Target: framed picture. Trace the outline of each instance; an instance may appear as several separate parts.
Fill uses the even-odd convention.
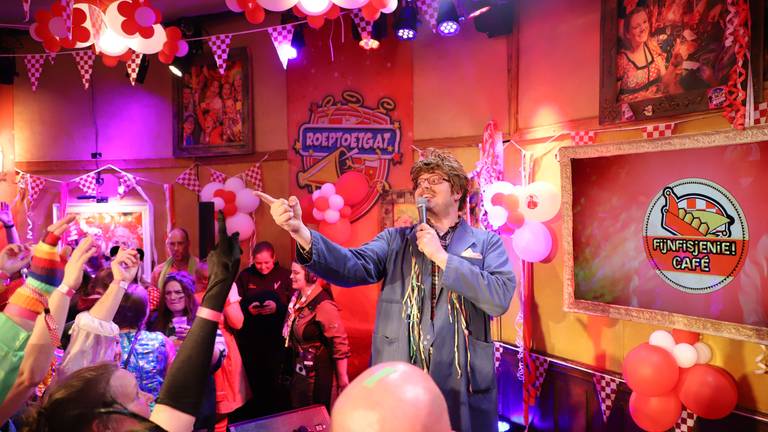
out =
[[[183,72],[182,78],[174,79],[173,123],[174,139],[173,153],[175,157],[198,157],[248,154],[253,153],[253,137],[252,130],[250,62],[246,48],[234,48],[229,51],[226,72],[222,75],[219,71],[213,56],[208,50],[188,60],[189,64]]]
[[[602,146],[567,147],[559,150],[563,196],[564,302],[566,310],[675,327],[763,343],[768,342],[768,214],[768,202],[764,198],[768,183],[768,129],[751,130],[647,141],[635,141]]]
[[[678,0],[603,0],[602,7],[600,104],[599,119],[601,124],[633,120],[642,120],[721,108],[725,102],[725,90],[731,70],[735,63],[734,45],[726,42],[727,0],[692,1]],[[763,77],[763,34],[764,0],[751,0],[750,4],[752,27],[751,49],[752,73],[754,77]],[[754,85],[756,103],[762,100],[763,81],[755,78]]]
[[[410,226],[418,222],[419,218],[415,203],[414,194],[412,190],[391,190],[381,194],[381,230],[393,227],[401,227]]]
[[[152,223],[150,219],[148,206],[144,204],[116,204],[94,203],[72,203],[67,205],[66,214],[78,214],[78,225],[70,227],[68,238],[79,239],[91,234],[103,255],[108,255],[112,246],[120,246],[134,249],[141,248],[144,252],[142,267],[143,274],[146,278],[151,274],[152,266]],[[64,216],[60,211],[60,206],[57,202],[53,207],[53,216],[54,222]]]

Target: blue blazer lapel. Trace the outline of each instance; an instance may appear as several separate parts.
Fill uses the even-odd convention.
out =
[[[475,238],[472,230],[469,224],[463,219],[462,219],[453,236],[447,250],[448,254],[459,256],[468,248],[475,245]],[[438,302],[442,291],[442,283],[437,289],[437,296]]]

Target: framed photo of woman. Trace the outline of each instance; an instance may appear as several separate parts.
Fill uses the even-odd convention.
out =
[[[211,52],[206,49],[199,55],[188,54],[189,58],[184,57],[182,76],[174,79],[173,90],[174,94],[173,115],[174,144],[173,151],[175,157],[198,157],[249,154],[254,152],[251,118],[250,63],[246,48],[234,48],[229,51],[225,73],[221,74]]]
[[[601,80],[599,120],[601,124],[666,117],[673,115],[719,109],[724,106],[730,73],[736,63],[735,47],[728,35],[728,17],[730,13],[727,0],[603,0],[601,43]],[[750,0],[749,4],[752,23],[751,27],[750,52],[755,102],[762,101],[763,75],[763,38],[764,0]]]

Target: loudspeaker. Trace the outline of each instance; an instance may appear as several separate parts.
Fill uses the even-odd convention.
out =
[[[204,259],[208,255],[209,251],[213,249],[215,245],[215,221],[214,202],[199,202],[198,207],[199,233],[199,256]]]
[[[330,430],[330,419],[327,411],[324,405],[314,405],[269,416],[229,425],[228,432],[317,432]]]
[[[13,85],[15,77],[18,76],[16,69],[16,61],[15,57],[0,57],[0,84]]]

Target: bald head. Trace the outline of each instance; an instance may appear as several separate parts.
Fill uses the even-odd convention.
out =
[[[169,256],[171,256],[175,262],[183,262],[189,259],[190,254],[189,251],[189,236],[186,230],[182,228],[175,228],[169,232],[168,237],[166,241],[166,245],[168,249]]]
[[[333,432],[387,432],[391,431],[406,432],[451,432],[450,422],[446,403],[439,389],[428,374],[415,366],[402,362],[386,362],[374,366],[368,369],[359,376],[341,393],[334,406],[331,417],[331,428]]]

